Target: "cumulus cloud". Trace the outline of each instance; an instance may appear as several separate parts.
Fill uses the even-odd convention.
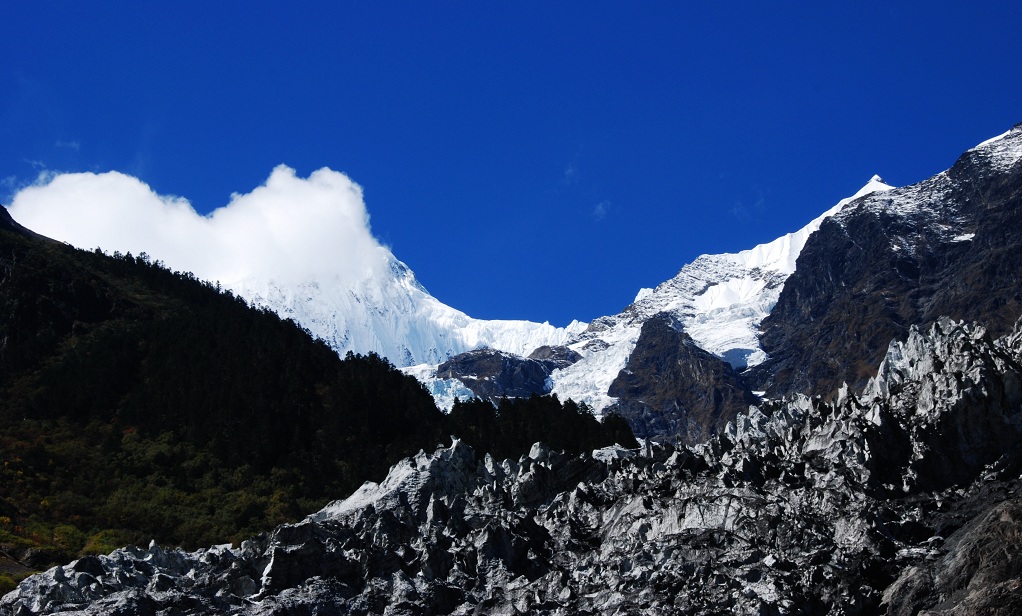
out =
[[[197,213],[186,198],[156,194],[146,183],[120,172],[52,174],[41,176],[38,182],[17,192],[10,207],[11,215],[21,224],[41,234],[82,248],[147,254],[174,269],[193,272],[201,278],[230,285],[255,277],[296,283],[334,279],[346,285],[386,271],[389,252],[372,236],[361,188],[344,174],[323,167],[304,179],[283,164],[274,169],[265,183],[247,194],[233,194],[228,204],[204,216]]]

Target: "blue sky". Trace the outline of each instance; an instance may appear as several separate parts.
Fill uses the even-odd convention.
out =
[[[410,266],[435,297],[478,318],[518,318],[562,324],[618,312],[643,288],[664,281],[700,253],[742,250],[795,230],[879,173],[889,184],[908,185],[949,167],[962,151],[1022,121],[1022,9],[1018,2],[636,3],[296,3],[32,2],[0,6],[0,180],[0,199],[5,201],[42,172],[116,171],[135,176],[161,194],[182,196],[203,213],[257,187],[283,162],[303,177],[324,166],[345,173],[362,187],[374,234]]]

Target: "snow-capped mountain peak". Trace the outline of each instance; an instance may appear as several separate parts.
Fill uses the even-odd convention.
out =
[[[619,314],[596,319],[586,327],[573,324],[578,330],[561,342],[581,357],[579,361],[553,371],[548,380],[549,390],[560,398],[584,402],[599,413],[617,402],[609,393],[612,384],[626,367],[645,323],[660,313],[668,313],[699,347],[739,369],[757,365],[767,358],[759,343],[758,327],[775,305],[786,280],[795,270],[797,259],[810,235],[827,219],[855,201],[893,188],[875,174],[866,184],[851,196],[843,199],[799,230],[741,252],[700,256],[680,270],[676,276],[652,289],[640,289],[633,303]],[[405,370],[424,382],[442,407],[449,408],[456,397],[470,397],[474,394],[457,378],[437,378],[435,366],[418,366]],[[516,354],[524,357],[530,349]],[[490,343],[491,348],[506,350]]]
[[[795,262],[809,236],[819,228],[823,221],[836,213],[852,202],[864,196],[894,188],[884,182],[879,175],[873,175],[869,181],[853,195],[842,200],[799,230],[785,235],[777,239],[733,255],[735,262],[748,269],[759,268],[778,272],[789,275],[795,271]]]
[[[615,401],[607,394],[610,384],[625,366],[638,338],[643,323],[658,313],[666,312],[676,316],[686,331],[700,347],[722,358],[736,368],[756,365],[767,359],[758,342],[758,327],[776,303],[785,281],[795,270],[797,259],[810,235],[818,229],[823,221],[856,200],[871,194],[893,189],[876,174],[852,196],[842,200],[800,229],[769,242],[738,253],[701,256],[682,268],[676,276],[652,289],[641,289],[633,304],[617,315],[597,319],[569,346],[584,359],[551,375],[552,389],[560,398],[586,402],[597,410],[602,410]]]
[[[969,150],[968,153],[978,153],[986,158],[996,170],[1001,171],[1008,169],[1022,158],[1022,139],[1017,138],[1022,131],[1022,122],[1004,133],[982,142]]]
[[[400,367],[440,363],[454,355],[478,348],[486,347],[523,355],[540,346],[562,344],[586,327],[576,320],[564,328],[543,323],[515,320],[487,320],[475,319],[437,300],[419,283],[411,269],[387,251],[387,276],[367,276],[352,285],[329,280],[313,280],[300,284],[282,284],[272,279],[252,277],[229,286],[233,291],[259,306],[268,308],[301,324],[343,356],[349,351],[360,353],[375,352]]]

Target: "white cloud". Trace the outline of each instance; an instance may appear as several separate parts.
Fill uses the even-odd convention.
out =
[[[252,276],[269,277],[284,282],[335,279],[346,285],[386,271],[389,252],[372,236],[361,188],[344,174],[324,168],[314,172],[306,179],[297,177],[294,170],[283,165],[274,168],[265,184],[246,194],[233,194],[229,203],[206,216],[198,214],[185,198],[156,194],[148,185],[133,177],[117,172],[99,173],[47,174],[15,195],[9,211],[19,223],[41,234],[87,249],[100,247],[109,252],[145,252],[174,269],[194,272],[198,277],[230,285]]]
[[[75,151],[80,151],[81,147],[80,141],[72,140],[67,141],[63,140],[57,140],[54,147],[68,149]]]
[[[602,221],[606,217],[609,212],[611,208],[611,203],[605,200],[600,202],[595,205],[592,214],[596,221]]]

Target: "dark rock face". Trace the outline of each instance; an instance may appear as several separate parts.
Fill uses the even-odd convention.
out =
[[[528,358],[535,360],[556,362],[556,368],[565,367],[575,363],[583,357],[580,354],[565,346],[541,346],[529,354]]]
[[[625,367],[611,385],[608,394],[619,401],[609,410],[621,414],[629,423],[637,437],[693,444],[705,440],[716,433],[757,400],[728,363],[697,346],[676,318],[667,313],[662,313],[644,322],[635,347]]]
[[[942,556],[909,568],[885,591],[884,600],[889,606],[888,614],[908,616],[931,610],[925,613],[952,613],[960,615],[1018,614],[1022,609],[1022,498],[1016,496],[979,515],[949,537],[945,543]]]
[[[49,241],[54,241],[30,230],[16,222],[10,214],[6,207],[0,205],[0,230],[9,231],[32,238],[43,239]]]
[[[981,328],[941,319],[927,333],[912,328],[905,343],[892,344],[877,376],[857,396],[844,389],[830,401],[802,396],[767,402],[739,416],[718,436],[694,448],[648,444],[638,451],[612,448],[573,458],[537,444],[526,457],[498,462],[459,443],[398,463],[382,484],[368,484],[298,524],[282,526],[235,549],[224,546],[188,553],[178,550],[127,548],[53,569],[28,579],[0,601],[0,614],[474,614],[879,614],[914,614],[927,609],[969,614],[1015,614],[1022,608],[1022,499],[1022,449],[1022,322],[1011,335],[995,341]]]
[[[553,347],[546,346],[538,348],[526,359],[509,353],[488,349],[474,350],[455,356],[437,367],[437,378],[457,378],[479,398],[495,400],[504,397],[528,397],[534,394],[544,395],[550,391],[549,375],[555,370],[577,362],[580,356],[566,347]]]
[[[950,170],[911,186],[864,197],[826,221],[808,241],[771,314],[763,322],[761,344],[771,359],[746,374],[747,383],[774,396],[795,392],[827,394],[847,381],[854,390],[860,389],[879,364],[890,339],[904,340],[911,324],[926,326],[941,316],[984,322],[995,336],[1009,331],[1022,306],[1022,161],[980,147],[963,154]],[[1022,124],[1000,142],[999,149],[1022,149]]]

